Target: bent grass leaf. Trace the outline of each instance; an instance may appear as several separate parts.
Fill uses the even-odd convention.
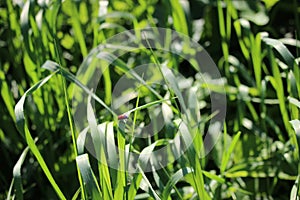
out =
[[[221,173],[225,173],[224,172],[228,164],[231,154],[234,150],[236,145],[239,140],[239,138],[241,134],[241,132],[238,132],[234,137],[230,145],[228,150],[224,155],[222,159],[222,162],[220,168]]]
[[[186,35],[189,35],[188,27],[186,18],[182,5],[181,5],[179,0],[170,0],[172,15],[172,16],[174,23],[173,23],[175,30],[182,33]]]
[[[13,197],[11,195],[12,188],[14,188],[15,195],[16,199],[23,199],[23,189],[21,173],[21,168],[27,154],[29,149],[29,147],[26,147],[22,153],[19,159],[15,165],[13,169],[13,179],[11,184],[11,188],[10,188],[7,196],[7,200],[13,199]]]
[[[269,46],[275,49],[282,57],[290,69],[294,69],[293,68],[295,62],[295,58],[294,57],[286,47],[281,41],[275,39],[267,38],[266,37],[261,39]]]
[[[101,129],[98,129],[97,124],[96,118],[92,107],[91,100],[91,96],[89,96],[88,100],[87,111],[87,115],[89,127],[91,131],[91,134],[96,154],[96,158],[98,161],[98,165],[100,180],[100,184],[102,191],[104,197],[107,198],[112,199],[111,181],[110,179],[109,170],[107,166],[107,163],[104,146],[105,138],[105,132],[101,131]]]
[[[190,168],[188,167],[184,167],[186,168],[183,168],[179,170],[174,174],[172,175],[165,188],[162,195],[164,197],[161,199],[166,200],[169,198],[172,188],[176,185],[177,181],[178,182],[186,175],[193,172],[194,171]]]
[[[153,199],[157,200],[161,200],[161,199],[157,193],[153,188],[152,185],[148,179],[139,165],[138,164],[139,172],[141,173],[143,178],[141,184],[141,189],[142,189],[148,193]]]
[[[37,90],[50,80],[58,71],[55,71],[55,72],[51,74],[34,85],[24,93],[24,94],[16,105],[15,108],[16,121],[17,127],[19,131],[22,135],[23,137],[25,136],[28,146],[36,158],[41,167],[43,171],[47,177],[53,188],[57,194],[61,199],[66,199],[59,187],[56,183],[42,156],[32,137],[27,125],[25,118],[24,111],[24,107],[25,101],[27,97],[28,96]]]
[[[84,185],[86,192],[92,199],[99,200],[103,199],[102,196],[100,189],[90,165],[88,156],[87,154],[83,154],[76,157],[76,162],[80,170],[80,171]]]
[[[168,141],[163,139],[155,141],[153,144],[152,144],[143,149],[141,153],[140,154],[138,161],[138,164],[140,168],[140,170],[148,168],[147,167],[147,165],[150,160],[151,162],[151,158],[152,152],[153,152],[155,147],[158,146],[163,145],[168,143]],[[128,199],[134,199],[134,198],[136,195],[138,189],[139,189],[142,178],[143,178],[142,173],[136,173],[133,178],[133,181],[129,188],[128,193]]]
[[[289,102],[294,105],[298,107],[300,110],[300,101],[292,97],[288,97]]]
[[[43,68],[44,68],[48,70],[53,71],[60,70],[60,74],[65,78],[69,80],[71,82],[75,84],[81,88],[94,99],[99,103],[114,116],[117,118],[117,114],[106,105],[95,93],[91,92],[89,88],[88,88],[77,79],[73,74],[62,68],[60,68],[58,64],[52,61],[47,61],[45,62],[50,64],[46,65],[44,63]]]

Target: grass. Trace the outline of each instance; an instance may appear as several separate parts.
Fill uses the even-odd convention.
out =
[[[2,164],[0,176],[0,199],[29,199],[36,197],[43,199],[246,199],[299,199],[300,163],[299,159],[300,131],[300,102],[299,37],[299,6],[296,0],[291,5],[288,0],[274,1],[245,1],[241,2],[226,0],[181,2],[177,0],[155,1],[70,1],[26,1],[22,2],[7,0],[0,3],[0,52],[1,107],[0,142]],[[171,30],[167,31],[164,43],[159,44],[162,34],[157,27],[169,28],[194,38],[200,38],[198,42],[207,50],[220,71],[224,88],[218,84],[203,81],[210,79],[199,70],[196,60],[189,60],[160,49],[171,49]],[[221,134],[212,134],[210,140],[214,145],[212,151],[204,148],[206,140],[205,134],[218,113],[211,111],[212,103],[210,92],[226,95],[227,111]],[[121,97],[115,97],[114,88],[122,78],[138,86],[133,90],[124,87]],[[176,50],[189,55],[196,50],[186,39],[184,45],[180,44]],[[117,40],[116,34],[133,29],[127,39]],[[159,134],[141,138],[149,126]],[[138,30],[152,26],[154,34],[144,34]],[[152,62],[152,67],[135,70],[138,66]],[[115,109],[112,104],[114,100],[126,103]],[[163,159],[155,152],[166,149]],[[126,114],[128,119],[118,119],[119,114]],[[101,77],[99,83],[94,83],[95,77]],[[131,39],[139,42],[132,46]],[[146,48],[151,45],[158,48]],[[130,99],[127,94],[134,94]],[[163,127],[159,130],[162,119]]]

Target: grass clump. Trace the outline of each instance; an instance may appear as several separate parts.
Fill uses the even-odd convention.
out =
[[[180,1],[176,0],[160,1],[70,1],[15,1],[7,0],[0,3],[0,47],[1,55],[0,60],[1,96],[0,153],[2,160],[0,176],[0,199],[29,199],[36,197],[43,199],[255,199],[299,199],[299,137],[300,81],[299,58],[299,6],[297,1],[244,1],[218,0]],[[160,43],[159,27],[172,29],[193,39],[204,47],[217,65],[222,76],[223,88],[216,84],[203,82],[209,78],[197,68],[195,61],[185,59],[175,54],[160,50],[172,47],[168,33],[162,47]],[[209,138],[215,145],[209,153],[205,147],[205,136],[210,122],[219,114],[211,111],[212,105],[211,92],[226,95],[227,112],[220,138]],[[105,46],[113,36],[127,30],[132,30],[124,40]],[[173,46],[184,52],[193,53],[193,47],[185,45]],[[152,26],[155,33],[146,36],[139,30]],[[164,148],[167,152],[162,158],[150,154]],[[142,138],[144,130],[159,133]],[[174,144],[184,147],[191,144],[183,153]],[[137,89],[125,88],[127,80]],[[152,63],[151,67],[138,69],[140,65]],[[94,85],[94,78],[101,75],[99,84]],[[171,164],[159,166],[162,159]],[[133,46],[129,45],[130,40],[139,41]],[[125,87],[119,91],[113,91],[116,86]],[[145,48],[151,44],[158,48]],[[126,81],[118,85],[121,78]],[[80,116],[83,121],[78,127]],[[161,120],[165,122],[160,129]],[[127,114],[118,118],[119,114]]]

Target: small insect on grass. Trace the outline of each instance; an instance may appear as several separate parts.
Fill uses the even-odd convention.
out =
[[[128,114],[124,113],[126,114],[122,114],[118,116],[118,120],[123,120],[128,119]]]

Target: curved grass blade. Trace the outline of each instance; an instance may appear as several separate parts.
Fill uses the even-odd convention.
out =
[[[80,170],[81,175],[82,177],[86,192],[86,194],[88,194],[90,199],[97,200],[102,200],[103,198],[103,197],[98,184],[95,177],[90,165],[88,156],[87,154],[83,154],[76,157],[76,162]]]
[[[298,175],[297,179],[294,184],[291,191],[290,196],[290,200],[299,200],[299,194],[300,196],[299,190],[300,192],[299,187],[299,185],[300,175]]]
[[[41,154],[32,137],[25,120],[24,110],[24,106],[26,98],[31,94],[41,87],[51,79],[58,71],[55,71],[55,72],[51,74],[34,85],[24,93],[24,94],[16,105],[15,107],[15,111],[17,128],[24,138],[24,136],[25,136],[28,146],[36,158],[41,167],[58,196],[62,199],[66,199],[65,197],[56,183],[44,160]]]
[[[105,60],[110,63],[113,63],[116,67],[124,72],[129,72],[131,76],[135,78],[135,79],[139,81],[156,96],[160,99],[163,99],[163,97],[152,88],[144,81],[142,77],[141,77],[135,72],[130,69],[123,61],[119,59],[114,55],[110,53],[105,52],[101,52],[96,56],[99,58]]]
[[[290,69],[294,69],[293,68],[295,62],[295,58],[294,57],[282,42],[278,40],[269,38],[263,38],[262,40],[269,46],[275,49],[282,57]]]
[[[51,65],[43,65],[43,68],[48,69],[46,70],[53,71],[60,70],[60,74],[70,81],[70,82],[74,83],[80,87],[81,88],[94,99],[99,103],[112,114],[116,118],[117,118],[117,114],[106,105],[96,94],[92,92],[84,85],[71,73],[62,68],[60,68],[58,64],[52,61],[45,61],[53,64]]]
[[[91,96],[89,96],[88,100],[87,111],[87,115],[90,131],[91,129],[91,134],[96,154],[96,159],[98,160],[98,164],[100,180],[100,184],[102,191],[102,193],[105,198],[112,199],[112,190],[110,177],[109,172],[106,155],[105,154],[105,129],[103,132],[101,129],[101,125],[99,129],[98,130],[96,118],[91,104]]]
[[[224,155],[222,159],[222,165],[221,163],[220,169],[221,173],[225,173],[224,172],[229,161],[229,159],[236,145],[239,140],[239,138],[241,134],[241,132],[238,132],[234,137],[230,145],[228,150]]]
[[[156,141],[152,144],[143,149],[139,156],[138,163],[140,167],[140,169],[146,169],[147,167],[147,165],[151,158],[152,152],[153,152],[155,147],[158,146],[163,145],[168,143],[168,140],[161,139]],[[132,184],[130,186],[128,192],[128,199],[134,199],[134,198],[136,195],[137,191],[139,188],[143,177],[141,173],[136,173],[133,178]]]
[[[163,192],[162,196],[163,198],[161,199],[166,200],[169,198],[172,188],[173,187],[175,186],[178,181],[179,181],[186,175],[193,172],[194,171],[190,168],[188,167],[184,167],[186,168],[183,168],[179,170],[174,174],[172,175],[170,180],[168,182]]]
[[[175,30],[184,34],[189,35],[189,32],[186,17],[183,9],[181,4],[179,0],[170,0],[171,8],[172,13],[173,23]]]
[[[7,200],[8,200],[12,199],[11,194],[12,188],[14,188],[14,191],[16,199],[21,200],[23,199],[23,188],[22,184],[21,169],[23,163],[28,152],[29,148],[30,147],[26,147],[22,153],[19,159],[15,165],[13,169],[13,179],[7,196]]]
[[[296,134],[297,135],[293,135],[296,136],[291,138],[293,138],[293,142],[296,142],[297,140],[297,143],[293,145],[297,145],[296,148],[297,150],[298,148],[298,160],[299,158],[300,152],[300,147],[299,149],[300,145],[300,120],[291,120],[290,123],[294,129],[294,130]],[[299,164],[300,162],[300,160],[299,160]],[[300,171],[299,172],[300,174]]]
[[[161,199],[154,189],[153,188],[150,182],[139,165],[138,164],[139,172],[142,174],[143,180],[141,183],[141,187],[144,191],[148,192],[149,195],[156,200],[160,200]]]
[[[81,190],[81,188],[78,188],[72,198],[72,200],[77,200]]]
[[[126,168],[126,154],[127,152],[125,148],[125,143],[126,143],[124,130],[122,126],[125,125],[124,122],[120,121],[119,124],[117,131],[117,140],[119,155],[119,164],[118,168],[116,185],[114,193],[114,200],[124,199],[124,194],[125,194],[124,190],[126,186],[127,179]]]
[[[13,98],[9,88],[6,80],[4,71],[0,70],[0,74],[1,88],[1,95],[4,102],[5,106],[13,120],[15,121],[14,108],[15,102]]]
[[[10,200],[16,198],[14,197],[16,196],[12,195],[12,192],[14,184],[14,179],[12,179],[8,192],[6,200]]]
[[[295,105],[296,106],[300,109],[300,101],[292,97],[288,97],[288,99],[290,103]]]
[[[98,18],[99,23],[100,22],[105,21],[105,19],[110,18],[122,18],[126,19],[131,20],[135,29],[138,28],[138,22],[135,16],[128,12],[111,12]]]
[[[87,131],[88,133],[89,128],[88,127],[86,128],[80,132],[77,138],[77,142],[76,143],[77,147],[78,155],[80,155],[84,153],[84,149],[86,137]]]

